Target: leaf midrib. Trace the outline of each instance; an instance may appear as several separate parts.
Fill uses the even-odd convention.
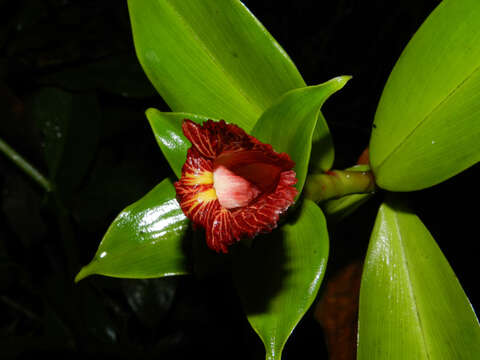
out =
[[[224,74],[225,78],[228,79],[233,86],[238,92],[245,100],[249,104],[252,106],[254,111],[260,115],[263,111],[262,107],[254,101],[244,92],[243,88],[237,79],[229,74],[229,73],[225,68],[222,63],[218,61],[204,41],[199,36],[194,30],[188,23],[181,13],[171,2],[171,0],[164,0],[167,5],[169,5],[172,10],[178,17],[181,22],[187,31],[191,33],[193,37],[197,39],[199,44],[206,54],[209,57],[213,64],[215,64],[219,71]],[[253,127],[253,123],[251,127]]]
[[[480,70],[480,65],[478,65],[470,74],[455,87],[435,106],[432,109],[429,113],[425,115],[423,119],[418,122],[413,128],[393,149],[379,164],[376,169],[380,169],[391,157],[393,157],[408,140],[410,138],[414,135],[418,128],[425,124],[440,107],[444,104],[452,97],[453,97],[458,90],[464,85],[474,76],[476,72]]]
[[[417,325],[421,334],[421,341],[423,350],[428,360],[430,359],[430,355],[428,349],[425,338],[425,334],[423,326],[418,308],[417,300],[413,289],[409,266],[407,260],[403,237],[400,229],[398,216],[397,212],[393,214],[394,218],[395,227],[398,237],[399,247],[401,251],[402,261],[405,269],[407,280],[408,285],[408,289],[410,296],[413,301],[415,316],[417,321]]]

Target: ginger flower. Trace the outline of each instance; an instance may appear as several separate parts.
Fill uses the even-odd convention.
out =
[[[212,249],[218,252],[228,253],[228,246],[243,238],[251,238],[260,233],[270,232],[276,227],[280,216],[294,201],[297,191],[294,186],[297,181],[295,173],[292,169],[295,164],[290,158],[288,154],[275,152],[271,145],[262,143],[235,125],[209,120],[199,125],[185,118],[182,127],[185,135],[192,144],[187,153],[187,158],[182,170],[182,175],[179,181],[175,183],[177,198],[184,213],[194,224],[205,228],[207,244]]]

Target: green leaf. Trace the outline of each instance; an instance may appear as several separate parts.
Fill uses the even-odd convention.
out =
[[[93,260],[80,271],[76,278],[76,282],[93,274],[127,278],[149,278],[185,274],[189,273],[185,252],[188,221],[175,198],[175,190],[170,180],[165,179],[145,196],[122,211],[112,223],[99,246]]]
[[[424,23],[409,43],[400,57],[387,82],[378,106],[370,143],[370,154],[371,164],[379,186],[392,191],[410,191],[425,188],[441,182],[462,171],[480,160],[480,56],[480,2],[476,0],[446,0],[441,2]]]
[[[182,129],[182,121],[187,118],[197,123],[202,123],[210,118],[199,115],[184,113],[161,112],[155,108],[151,108],[146,111],[146,115],[149,121],[157,141],[164,155],[172,169],[178,178],[180,178],[183,165],[185,163],[187,151],[191,144],[188,139],[184,136]]]
[[[257,122],[251,134],[261,141],[272,145],[276,152],[286,152],[296,164],[295,169],[298,181],[296,186],[300,193],[304,184],[308,169],[313,141],[325,141],[324,152],[314,154],[316,161],[322,169],[327,170],[333,164],[334,150],[327,125],[322,115],[317,123],[321,107],[328,97],[343,87],[351,77],[347,76],[341,76],[332,79],[322,84],[293,90],[283,95],[269,108],[265,111]]]
[[[344,76],[330,80],[324,84],[293,90],[283,95],[261,116],[251,134],[260,140],[273,145],[275,150],[281,152],[287,152],[297,164],[297,176],[299,175],[298,171],[304,173],[302,182],[296,184],[301,190],[308,168],[311,149],[315,150],[311,158],[317,169],[326,170],[330,168],[333,162],[334,152],[332,140],[325,120],[319,109],[329,96],[343,87],[350,77]],[[207,116],[185,113],[162,112],[151,107],[146,113],[156,139],[164,155],[177,177],[181,177],[181,170],[186,158],[186,153],[191,144],[183,134],[181,126],[183,119],[187,118],[198,123],[209,120]],[[278,126],[282,126],[287,131],[277,132]]]
[[[314,300],[325,273],[329,249],[327,228],[324,216],[316,204],[309,200],[305,200],[299,210],[289,218],[289,222],[270,234],[257,239],[251,248],[239,247],[234,254],[234,277],[237,288],[250,324],[263,341],[268,359],[280,359],[283,348],[293,330]]]
[[[446,359],[457,360],[477,359],[480,352],[480,327],[472,307],[456,277],[435,241],[418,217],[396,205],[383,204],[380,208],[370,241],[362,277],[360,300],[358,342],[358,360],[393,359]]]
[[[129,0],[128,4],[137,56],[151,82],[173,111],[197,113],[213,118],[222,119],[240,126],[248,132],[261,114],[278,96],[292,89],[305,86],[304,81],[293,63],[285,52],[261,24],[240,1],[155,0],[147,1]]]
[[[326,121],[322,113],[319,108],[317,123],[314,130],[312,138],[312,146],[309,167],[309,172],[314,173],[320,173],[331,169],[334,161],[334,156],[335,154],[333,141]]]

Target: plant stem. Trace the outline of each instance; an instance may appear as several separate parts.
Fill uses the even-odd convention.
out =
[[[4,153],[7,157],[29,176],[40,185],[48,192],[52,191],[52,187],[50,182],[35,168],[4,141],[0,137],[0,152]]]
[[[364,193],[372,193],[375,189],[375,183],[373,173],[370,171],[363,171],[333,170],[320,174],[312,174],[308,176],[305,184],[304,191],[305,197],[306,197],[316,202],[320,202],[331,199],[340,197],[351,194]]]
[[[36,321],[41,321],[41,320],[38,315],[37,315],[30,310],[18,303],[6,296],[1,295],[3,296],[0,296],[0,301],[1,301],[15,310],[21,313],[22,313],[30,319]]]

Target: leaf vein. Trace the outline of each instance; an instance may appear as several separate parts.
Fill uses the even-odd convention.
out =
[[[260,115],[263,111],[260,106],[256,103],[246,94],[241,86],[238,86],[238,80],[231,76],[225,68],[212,53],[208,46],[207,46],[203,40],[193,29],[175,6],[170,0],[165,0],[165,1],[177,15],[179,19],[183,24],[187,30],[192,34],[192,36],[198,40],[198,42],[204,50],[206,54],[210,59],[225,76],[231,83],[238,92],[254,109]]]
[[[400,231],[399,224],[398,214],[394,213],[396,231],[399,239],[399,246],[402,253],[402,260],[405,268],[407,279],[408,286],[408,290],[413,301],[414,311],[418,326],[421,336],[424,352],[428,360],[430,359],[430,356],[426,342],[423,326],[417,304],[417,300],[412,286],[412,282],[410,274],[410,271],[406,254],[403,237]]]
[[[404,138],[399,144],[395,146],[393,150],[382,160],[378,166],[379,168],[391,158],[406,142],[409,138],[413,136],[419,127],[425,124],[432,115],[445,103],[467,82],[480,70],[480,65],[478,65],[472,72],[446,95],[444,99],[443,99],[420,121],[418,123]]]

